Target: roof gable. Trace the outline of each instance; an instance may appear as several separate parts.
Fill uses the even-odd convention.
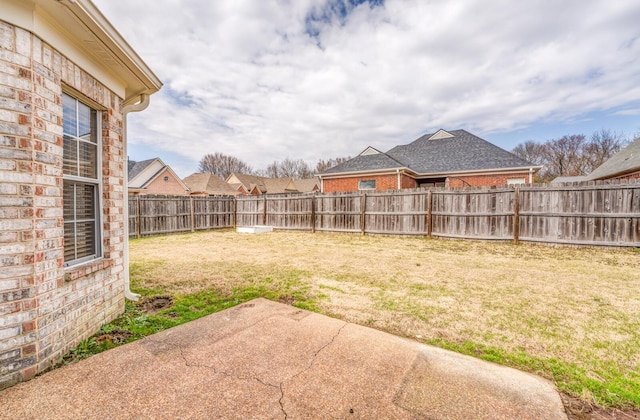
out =
[[[128,161],[128,166],[129,170],[128,175],[128,186],[134,188],[141,188],[146,183],[155,175],[165,167],[164,163],[158,158],[155,158],[137,162]]]
[[[369,146],[363,151],[358,155],[360,156],[364,156],[378,154],[383,153],[378,150],[374,148]]]
[[[433,140],[442,139],[455,137],[454,135],[442,129],[440,129],[430,137],[428,138],[431,140]]]
[[[138,162],[128,161],[128,188],[137,189],[145,188],[157,177],[166,170],[172,178],[173,177],[186,191],[190,188],[177,176],[174,171],[159,158],[154,158]]]

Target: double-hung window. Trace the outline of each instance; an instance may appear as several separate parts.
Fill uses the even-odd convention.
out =
[[[64,252],[65,266],[69,266],[99,258],[102,254],[101,244],[100,209],[100,138],[99,112],[76,99],[63,93],[63,181],[64,219]]]

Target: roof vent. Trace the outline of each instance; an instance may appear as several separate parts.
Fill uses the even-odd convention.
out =
[[[442,129],[440,129],[434,134],[430,137],[429,136],[429,140],[433,140],[451,138],[455,137],[454,135]]]
[[[369,146],[364,151],[360,153],[360,156],[372,155],[381,153],[380,151],[374,148]]]

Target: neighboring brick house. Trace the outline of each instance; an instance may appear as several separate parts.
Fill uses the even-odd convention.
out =
[[[189,195],[189,187],[176,175],[174,171],[159,158],[151,159],[137,162],[128,160],[128,192],[131,194],[138,194],[142,195],[149,194],[180,195]]]
[[[614,179],[640,179],[640,137],[613,156],[596,169],[586,177],[587,181]]]
[[[370,146],[359,155],[320,174],[322,192],[341,192],[363,190],[377,190],[400,189],[435,186],[459,187],[470,186],[496,186],[500,185],[532,183],[534,173],[541,168],[464,130],[456,130],[450,131],[440,130],[435,133],[422,136],[410,144],[397,146],[384,153]]]
[[[190,195],[195,196],[226,195],[231,195],[236,196],[242,194],[237,189],[233,187],[218,176],[211,173],[194,173],[183,179],[183,181],[189,189]]]
[[[0,184],[0,389],[30,378],[61,360],[62,356],[124,310],[125,296],[134,297],[129,290],[128,277],[126,195],[126,113],[144,110],[148,104],[149,96],[161,89],[161,82],[89,0],[0,0]]]

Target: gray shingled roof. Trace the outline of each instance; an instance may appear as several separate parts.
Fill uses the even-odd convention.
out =
[[[588,180],[586,176],[558,176],[550,182],[554,184],[559,183],[582,182],[587,181]]]
[[[454,136],[452,137],[429,140],[433,134],[426,134],[409,144],[397,146],[383,154],[359,156],[324,172],[324,174],[398,168],[407,167],[417,174],[423,174],[450,173],[466,171],[512,168],[529,168],[535,165],[499,147],[464,130],[447,131]]]
[[[640,170],[640,137],[632,143],[613,156],[587,176],[587,180],[597,180],[610,178],[619,175]]]
[[[140,173],[148,166],[157,159],[155,158],[146,160],[139,162],[128,160],[128,180],[132,179]]]
[[[327,170],[323,174],[350,172],[367,171],[380,169],[397,168],[402,168],[408,166],[381,152],[377,154],[360,155]]]

